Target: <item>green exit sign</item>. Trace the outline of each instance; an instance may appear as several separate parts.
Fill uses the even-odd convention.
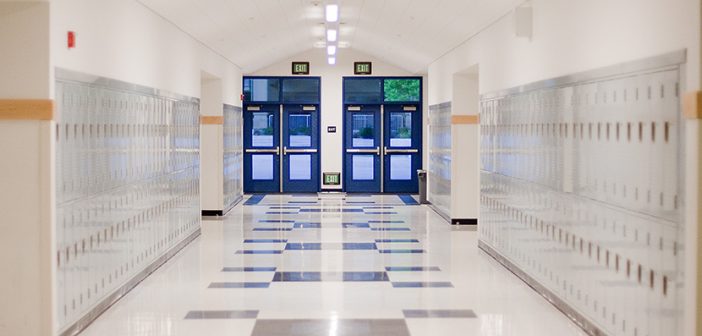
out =
[[[371,75],[372,73],[372,63],[370,62],[354,62],[354,74],[357,75]]]
[[[340,185],[340,173],[335,172],[333,173],[323,173],[324,186],[325,185]]]
[[[295,75],[309,75],[310,73],[310,63],[308,62],[292,62],[292,74]]]

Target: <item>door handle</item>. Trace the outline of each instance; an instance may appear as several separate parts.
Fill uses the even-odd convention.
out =
[[[246,149],[245,152],[248,153],[273,153],[277,155],[280,155],[280,149],[281,148],[277,147],[274,149]]]
[[[375,149],[347,149],[346,152],[349,153],[372,153],[378,155],[380,155],[380,147],[376,147]]]
[[[289,149],[285,146],[283,149],[283,155],[288,155],[288,153],[293,153],[291,154],[300,153],[318,153],[318,150],[316,149]]]
[[[420,151],[417,149],[389,149],[386,147],[384,147],[384,155],[391,154],[396,153],[394,154],[401,153],[406,153],[408,154],[417,153]]]

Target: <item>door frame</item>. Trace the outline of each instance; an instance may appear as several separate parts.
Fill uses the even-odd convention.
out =
[[[283,193],[303,193],[316,192],[320,191],[322,174],[321,171],[321,124],[320,105],[318,102],[317,104],[282,104],[281,132],[282,138],[281,148],[282,152],[281,158],[282,172],[281,181]],[[289,140],[289,128],[284,127],[287,121],[287,116],[292,113],[305,111],[305,107],[314,106],[316,110],[310,113],[316,115],[316,130],[313,132],[317,139],[313,139],[313,145],[316,141],[316,155],[312,155],[314,158],[311,165],[314,189],[316,191],[304,190],[294,185],[296,182],[289,181],[290,172],[288,168],[286,175],[286,169],[285,165],[287,156],[286,151],[294,151],[294,148],[287,148],[286,144]],[[286,190],[285,186],[286,182],[290,182],[289,190]],[[293,111],[287,110],[287,108],[292,108]]]
[[[288,191],[284,190],[284,157],[283,153],[284,147],[284,141],[283,136],[285,131],[283,128],[284,120],[284,107],[291,105],[307,106],[312,105],[316,106],[318,117],[317,128],[316,133],[318,141],[318,153],[316,165],[318,172],[317,187],[316,191],[321,191],[321,180],[322,176],[321,161],[322,149],[321,126],[322,120],[321,115],[322,111],[321,107],[322,93],[322,76],[242,76],[242,100],[243,112],[246,113],[248,106],[254,106],[275,105],[278,109],[278,113],[279,145],[280,153],[278,156],[278,166],[277,179],[279,184],[278,190],[270,193],[281,193],[293,193],[296,191]],[[245,82],[250,79],[274,79],[279,80],[278,95],[278,99],[269,101],[245,101],[244,96]],[[288,101],[284,100],[283,95],[284,81],[291,79],[317,79],[317,91],[319,95],[316,100],[294,100]],[[244,177],[244,187],[246,192],[246,187],[247,181]],[[246,146],[244,141],[244,153],[246,150]],[[242,135],[246,138],[246,132]],[[244,163],[246,166],[246,159]]]
[[[346,174],[349,173],[346,169],[347,165],[346,152],[346,110],[347,106],[380,105],[381,142],[380,145],[384,145],[385,129],[385,124],[384,120],[385,116],[384,110],[385,106],[392,105],[414,105],[418,106],[418,112],[421,116],[420,118],[422,127],[419,135],[421,143],[419,147],[419,156],[417,169],[424,169],[424,159],[423,154],[424,140],[423,135],[425,130],[424,119],[424,78],[420,76],[344,76],[342,79],[342,99],[341,106],[343,115],[342,120],[342,181],[344,181],[341,191],[348,192],[355,192],[348,190],[346,182]],[[347,80],[371,80],[376,79],[381,80],[381,100],[374,102],[370,101],[366,102],[347,102],[345,97]],[[399,79],[414,79],[419,80],[419,85],[420,97],[419,101],[402,101],[384,102],[385,96],[384,80],[388,80]],[[385,193],[384,182],[385,156],[381,155],[380,173],[382,177],[381,182],[381,193]],[[385,149],[381,146],[381,152]]]

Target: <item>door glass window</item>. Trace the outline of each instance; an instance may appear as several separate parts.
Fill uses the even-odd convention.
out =
[[[412,180],[412,155],[390,155],[390,180]]]
[[[358,181],[370,181],[374,180],[374,155],[352,155],[352,179]]]
[[[363,103],[382,103],[382,79],[344,79],[344,102],[348,104]]]
[[[252,147],[274,147],[274,114],[269,112],[254,112],[252,120],[251,137],[252,135]]]
[[[353,113],[352,118],[352,147],[375,147],[375,118],[374,114]]]
[[[394,112],[390,114],[390,147],[412,147],[412,112]]]
[[[312,159],[311,155],[289,155],[289,172],[290,180],[311,180],[312,172]]]
[[[283,101],[289,103],[299,102],[312,103],[320,102],[320,82],[319,78],[300,78],[298,79],[283,79]]]
[[[251,167],[252,177],[253,180],[265,180],[269,181],[274,179],[274,156],[269,154],[264,155],[252,155]]]
[[[280,91],[280,80],[273,78],[245,78],[243,86],[244,96],[244,100],[250,102],[275,102],[279,101]]]
[[[421,97],[420,83],[420,79],[384,79],[384,102],[419,102]]]
[[[306,147],[312,147],[312,116],[309,114],[291,114],[288,119],[289,137],[289,147],[293,148]]]

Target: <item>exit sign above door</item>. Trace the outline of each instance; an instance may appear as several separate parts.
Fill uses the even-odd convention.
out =
[[[295,75],[309,75],[310,73],[310,63],[308,62],[292,62],[292,74]]]
[[[357,75],[371,75],[372,73],[372,62],[354,62],[354,74]]]

